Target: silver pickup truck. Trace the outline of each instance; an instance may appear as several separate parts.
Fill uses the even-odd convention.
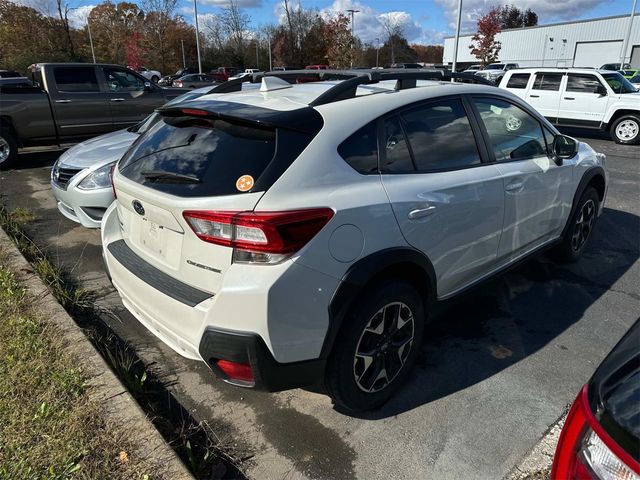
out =
[[[30,66],[34,87],[0,86],[0,169],[8,168],[16,161],[18,148],[40,145],[57,145],[77,142],[92,137],[136,124],[157,108],[187,90],[161,88],[135,72],[118,65],[67,63],[45,63]]]

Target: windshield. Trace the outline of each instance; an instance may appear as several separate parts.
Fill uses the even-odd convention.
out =
[[[490,64],[484,69],[487,70],[501,70],[504,68],[504,64]]]
[[[602,75],[609,85],[614,92],[619,94],[634,93],[638,91],[630,82],[619,73],[606,73]]]

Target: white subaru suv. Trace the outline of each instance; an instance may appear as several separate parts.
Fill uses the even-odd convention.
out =
[[[640,144],[640,94],[637,88],[618,72],[588,69],[528,68],[507,72],[499,84],[500,88],[506,89],[529,103],[552,123],[559,126],[593,129],[609,132],[614,141],[621,144]]]
[[[386,401],[407,377],[420,349],[424,327],[434,302],[451,297],[538,251],[554,245],[560,259],[576,260],[584,250],[608,191],[604,157],[585,144],[559,134],[545,119],[517,97],[496,87],[421,80],[421,72],[325,72],[318,74],[324,81],[291,85],[276,73],[226,82],[217,93],[159,110],[162,118],[140,137],[115,167],[113,181],[117,199],[103,217],[102,236],[105,264],[126,308],[153,333],[182,356],[205,361],[217,376],[235,385],[273,391],[322,383],[336,404],[354,410],[373,409]],[[239,82],[262,79],[260,90],[241,91]],[[293,82],[306,73],[293,73]]]

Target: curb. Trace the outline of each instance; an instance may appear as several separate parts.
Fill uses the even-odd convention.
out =
[[[67,341],[67,348],[76,355],[85,372],[89,377],[88,383],[91,387],[88,391],[88,395],[99,402],[108,419],[118,426],[126,430],[128,436],[137,449],[134,454],[142,458],[150,459],[152,464],[160,466],[164,477],[173,480],[190,480],[194,478],[173,449],[171,449],[135,400],[115,375],[102,357],[62,306],[55,299],[48,288],[38,276],[2,228],[0,228],[0,248],[8,253],[6,261],[8,268],[33,297],[38,299],[38,303],[35,307],[47,320],[58,327]]]

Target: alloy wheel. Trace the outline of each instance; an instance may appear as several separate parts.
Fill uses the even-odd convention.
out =
[[[591,232],[595,217],[596,207],[593,200],[589,199],[583,205],[574,228],[571,244],[574,251],[579,252],[584,246]]]
[[[625,141],[629,141],[634,139],[639,134],[640,130],[640,125],[635,121],[631,119],[626,119],[621,122],[616,126],[615,133],[618,139]]]
[[[358,342],[355,353],[353,370],[356,383],[361,390],[368,393],[374,393],[382,390],[394,380],[403,368],[411,351],[415,329],[413,312],[407,305],[401,302],[394,302],[386,305],[373,315],[367,324]]]
[[[7,140],[0,136],[0,164],[1,164],[6,161],[9,157],[11,152],[11,148]]]

